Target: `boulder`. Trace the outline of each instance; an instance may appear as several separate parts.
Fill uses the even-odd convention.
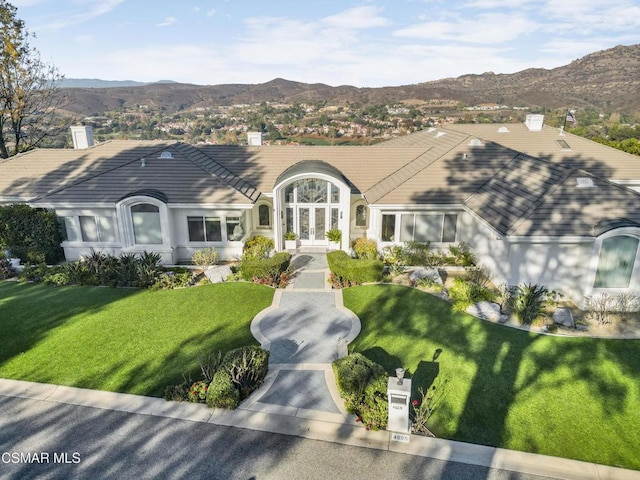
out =
[[[570,309],[564,307],[560,307],[555,310],[552,316],[554,323],[562,326],[571,328],[575,327],[575,323]]]
[[[224,265],[218,266],[211,266],[207,268],[204,272],[205,276],[209,279],[211,283],[216,283],[225,282],[228,277],[232,275],[231,267]]]
[[[439,272],[436,268],[424,267],[420,267],[413,270],[409,275],[409,280],[413,283],[419,280],[425,279],[431,281],[436,284],[442,285],[444,284]]]
[[[499,322],[501,320],[501,316],[500,305],[493,302],[483,301],[469,306],[466,311],[470,314],[480,318],[495,322]]]

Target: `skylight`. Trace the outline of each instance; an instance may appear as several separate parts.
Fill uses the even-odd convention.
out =
[[[564,140],[560,139],[558,140],[556,140],[556,141],[562,149],[563,150],[571,150],[571,149],[570,145]]]
[[[576,186],[579,188],[593,188],[596,186],[595,185],[592,178],[588,177],[578,177],[576,180]]]
[[[468,145],[471,146],[481,146],[483,145],[482,141],[476,138],[474,138],[470,140]]]
[[[503,126],[498,128],[498,133],[510,133],[510,131],[507,127]]]

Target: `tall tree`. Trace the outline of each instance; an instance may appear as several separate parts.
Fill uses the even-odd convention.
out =
[[[57,107],[62,106],[63,100],[57,87],[59,81],[63,78],[55,66],[42,61],[38,51],[28,42],[33,36],[26,28],[24,22],[17,17],[17,8],[5,0],[0,0],[0,158],[5,158],[41,145],[46,138],[58,132],[53,125]]]

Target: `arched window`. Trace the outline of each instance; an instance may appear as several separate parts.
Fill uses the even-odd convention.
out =
[[[355,225],[358,227],[363,227],[363,228],[367,226],[367,209],[366,205],[361,204],[361,205],[356,206],[355,215]]]
[[[261,204],[258,208],[258,223],[260,227],[270,227],[271,223],[271,215],[269,205],[265,204]]]
[[[634,267],[635,261],[640,240],[638,238],[626,235],[619,235],[606,238],[602,241],[594,285],[594,288],[628,288],[629,286]]]
[[[142,203],[131,206],[131,214],[134,234],[135,244],[142,245],[163,244],[159,207],[151,204]]]

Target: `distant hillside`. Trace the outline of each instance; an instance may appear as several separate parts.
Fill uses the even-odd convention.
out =
[[[495,103],[513,106],[533,106],[553,108],[570,107],[575,108],[591,106],[605,110],[631,113],[640,111],[640,45],[621,46],[587,55],[564,66],[553,69],[530,69],[512,74],[494,74],[490,72],[479,75],[469,75],[398,87],[358,88],[351,86],[332,87],[324,84],[307,84],[278,78],[264,84],[227,84],[206,86],[172,83],[159,83],[111,88],[72,88],[64,89],[70,100],[68,110],[81,115],[92,115],[123,107],[139,105],[161,106],[169,113],[184,109],[251,103],[266,101],[288,103],[326,101],[330,104],[345,104],[398,103],[404,101],[446,99],[470,104]]]

